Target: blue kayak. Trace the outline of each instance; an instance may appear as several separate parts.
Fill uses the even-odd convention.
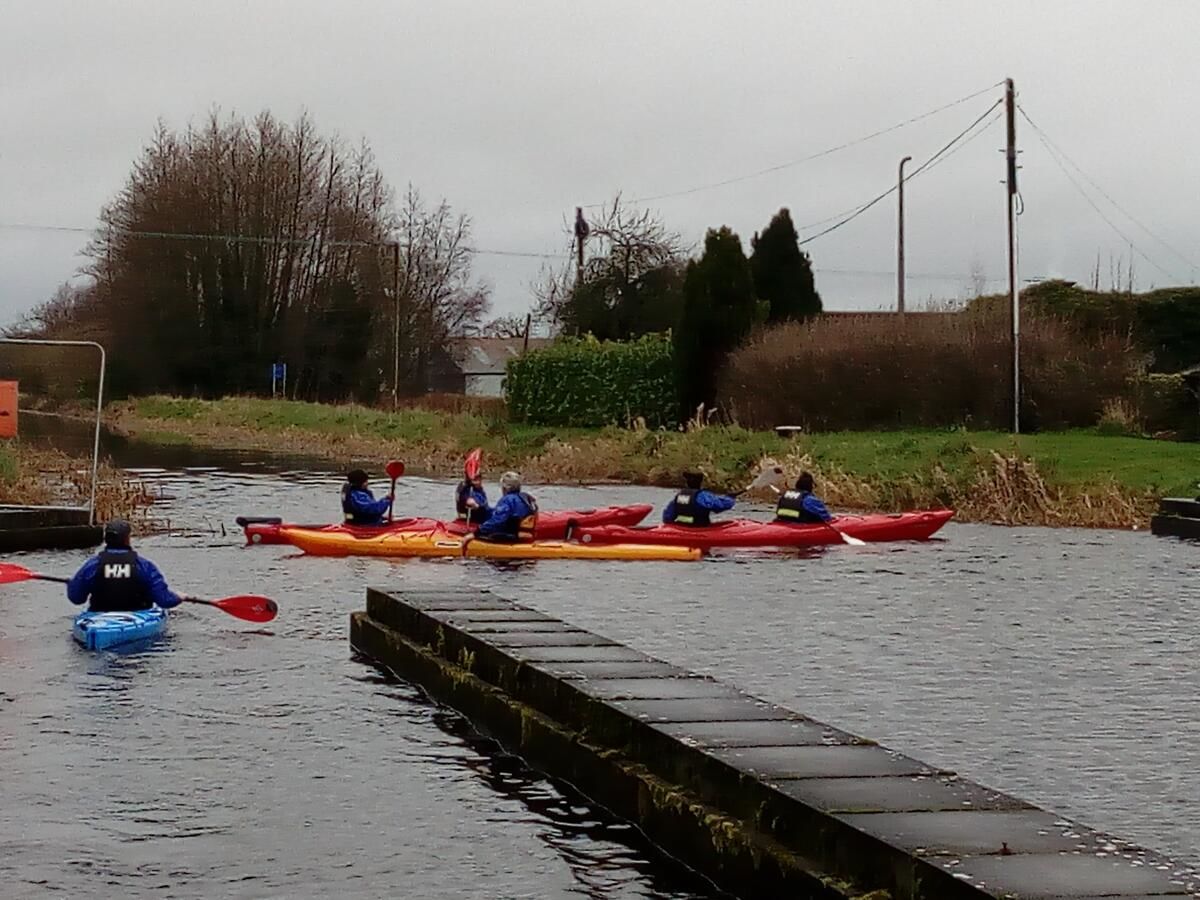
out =
[[[147,610],[120,612],[84,612],[75,617],[72,631],[74,639],[88,650],[101,650],[157,636],[165,630],[168,617],[166,610],[157,607]]]

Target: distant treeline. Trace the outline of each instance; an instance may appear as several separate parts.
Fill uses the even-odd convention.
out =
[[[321,137],[306,115],[289,126],[265,112],[251,121],[212,114],[202,127],[175,133],[161,124],[133,167],[125,186],[100,213],[100,224],[86,252],[91,285],[80,289],[65,286],[15,331],[29,336],[97,339],[110,350],[112,390],[117,394],[163,392],[209,396],[265,389],[272,362],[289,364],[289,395],[309,399],[372,398],[392,388],[397,359],[399,393],[423,392],[433,357],[444,352],[448,338],[477,327],[488,307],[487,291],[471,279],[471,222],[442,203],[428,207],[411,187],[397,205],[366,143],[348,149],[340,141]],[[90,363],[79,379],[91,378]]]

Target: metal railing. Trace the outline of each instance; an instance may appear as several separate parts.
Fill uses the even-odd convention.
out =
[[[96,499],[100,440],[102,423],[102,410],[105,374],[106,370],[106,351],[100,343],[89,341],[50,340],[0,337],[0,344],[94,347],[100,352],[100,363],[92,463],[91,492],[89,504],[89,524],[96,524]]]

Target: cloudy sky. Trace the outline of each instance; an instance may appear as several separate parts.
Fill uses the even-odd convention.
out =
[[[144,2],[0,0],[0,324],[11,322],[75,273],[87,234],[63,229],[92,227],[100,206],[118,190],[158,118],[182,128],[214,107],[250,116],[266,107],[288,120],[307,108],[321,132],[371,142],[385,175],[398,190],[410,181],[430,197],[443,197],[474,219],[479,250],[551,255],[563,252],[563,224],[576,206],[599,203],[619,191],[652,207],[690,242],[700,243],[707,227],[728,224],[748,240],[783,205],[799,225],[821,222],[860,205],[893,184],[899,157],[911,155],[910,171],[986,112],[1012,76],[1023,108],[1064,156],[1052,156],[1025,119],[1018,122],[1024,211],[1020,228],[1022,276],[1090,280],[1098,255],[1107,287],[1111,262],[1133,260],[1138,287],[1195,283],[1199,270],[1200,122],[1194,42],[1200,31],[1200,3],[1188,0],[1142,2],[908,2],[688,0],[684,2],[310,2],[306,0],[148,0]],[[990,118],[906,189],[909,302],[960,296],[970,289],[972,271],[1004,286],[1003,120]],[[881,308],[895,301],[895,197],[889,197],[852,222],[808,245],[827,308]],[[523,313],[542,259],[480,252],[476,271],[493,285],[497,313]],[[914,123],[812,160],[805,158],[923,115]]]

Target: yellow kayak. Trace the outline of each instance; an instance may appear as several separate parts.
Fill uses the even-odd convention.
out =
[[[449,533],[443,528],[422,532],[385,532],[368,536],[359,536],[343,532],[301,528],[284,527],[279,531],[286,541],[310,555],[334,556],[421,557],[459,557],[505,559],[571,559],[693,561],[701,558],[702,550],[683,546],[638,544],[582,544],[565,541],[537,541],[525,543],[493,543],[477,539],[469,541],[464,555],[464,537]]]

